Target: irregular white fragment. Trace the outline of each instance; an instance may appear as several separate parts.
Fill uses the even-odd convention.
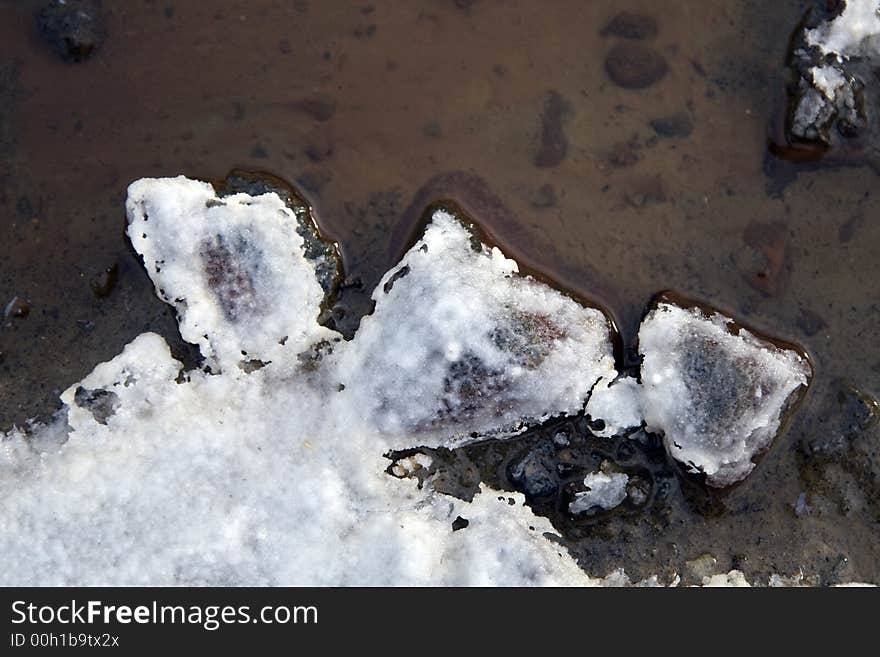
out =
[[[297,232],[297,218],[277,194],[219,196],[209,183],[182,178],[141,179],[129,186],[126,207],[129,223],[127,231],[132,244],[141,256],[161,298],[177,309],[182,338],[198,346],[211,365],[228,373],[237,370],[240,363],[250,361],[295,363],[297,355],[316,342],[337,335],[316,323],[324,294],[312,265],[304,257],[304,240]]]
[[[583,481],[588,490],[576,493],[569,505],[569,511],[573,514],[578,514],[586,512],[591,509],[597,507],[608,510],[617,506],[627,497],[626,487],[629,477],[623,473],[611,473],[598,472],[588,474]]]
[[[842,72],[834,66],[827,65],[812,67],[810,73],[814,87],[820,91],[829,100],[833,101],[838,92],[848,85],[848,81]]]
[[[586,406],[586,413],[594,420],[601,420],[604,424],[602,429],[595,428],[591,429],[596,435],[607,437],[617,435],[640,425],[644,416],[641,401],[641,387],[636,379],[629,377],[620,377],[609,385],[604,385],[604,381],[600,381],[593,390]]]
[[[796,391],[810,382],[811,368],[806,358],[794,350],[781,348],[741,328],[734,334],[732,320],[718,313],[706,314],[698,308],[684,308],[662,300],[642,322],[639,333],[639,349],[643,357],[641,376],[644,385],[642,401],[647,429],[663,433],[666,448],[672,456],[695,472],[704,472],[710,485],[724,486],[744,478],[754,467],[752,457],[768,447],[778,431],[784,414]]]
[[[426,446],[455,446],[479,436],[505,436],[557,414],[580,412],[591,387],[599,378],[614,376],[610,321],[598,310],[581,306],[571,298],[529,277],[520,275],[515,262],[477,240],[472,231],[447,211],[437,210],[420,241],[412,247],[397,266],[386,274],[374,293],[375,311],[363,320],[354,341],[336,354],[337,377],[359,412],[374,419],[380,430]]]
[[[400,459],[394,463],[391,469],[392,474],[398,477],[406,477],[411,475],[420,470],[429,468],[433,464],[433,459],[428,455],[421,453],[417,453]]]
[[[846,0],[843,12],[832,20],[824,22],[814,29],[806,30],[806,40],[809,45],[818,47],[824,55],[833,54],[843,58],[861,56],[875,56],[880,54],[880,17],[878,11],[880,4],[877,0]]]

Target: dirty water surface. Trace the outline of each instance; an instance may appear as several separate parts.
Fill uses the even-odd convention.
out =
[[[880,391],[877,226],[876,172],[867,167],[777,166],[768,152],[768,132],[785,103],[783,73],[790,34],[812,2],[568,2],[421,0],[417,2],[165,2],[91,3],[101,22],[76,28],[75,43],[48,31],[55,24],[39,15],[46,1],[0,2],[0,431],[55,412],[60,392],[147,329],[162,334],[187,366],[199,363],[197,349],[179,339],[172,309],[162,303],[124,235],[124,189],[138,177],[179,175],[220,181],[233,169],[268,172],[292,184],[313,210],[322,233],[340,244],[345,274],[326,320],[350,337],[371,307],[370,292],[416,234],[427,207],[441,198],[454,201],[523,267],[610,311],[620,332],[619,367],[637,366],[635,338],[642,315],[656,293],[669,289],[717,308],[768,336],[799,345],[809,354],[816,374],[799,411],[746,480],[723,491],[711,490],[669,461],[657,437],[597,439],[584,416],[553,421],[516,438],[434,453],[434,487],[467,498],[481,481],[501,490],[523,491],[536,512],[551,519],[561,543],[595,576],[622,566],[632,578],[679,573],[686,583],[737,567],[751,580],[802,572],[808,583],[880,582],[880,446],[874,398]],[[574,483],[604,464],[631,473],[628,500],[611,511],[573,516],[566,511]],[[546,474],[542,487],[522,473]]]

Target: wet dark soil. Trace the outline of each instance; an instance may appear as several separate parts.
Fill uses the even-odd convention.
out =
[[[171,309],[162,303],[123,235],[125,187],[137,177],[183,175],[219,181],[233,168],[267,171],[293,183],[312,207],[323,234],[339,241],[346,266],[335,321],[349,335],[371,306],[368,295],[404,245],[428,203],[452,198],[521,262],[610,310],[630,351],[641,314],[652,295],[667,288],[711,304],[769,335],[804,346],[816,367],[815,381],[793,422],[743,483],[718,494],[680,473],[653,441],[596,440],[582,418],[554,423],[512,441],[471,446],[454,455],[446,476],[451,489],[483,481],[503,489],[524,490],[522,473],[550,463],[557,478],[529,493],[534,508],[552,519],[563,541],[593,575],[621,566],[634,576],[691,572],[686,564],[711,553],[719,571],[738,566],[751,578],[800,570],[820,584],[852,579],[880,582],[880,439],[872,401],[880,392],[880,317],[875,283],[880,275],[877,174],[868,167],[768,167],[767,139],[779,110],[789,35],[809,4],[805,1],[598,2],[383,2],[100,2],[101,40],[84,58],[66,58],[37,22],[46,0],[0,1],[0,308],[9,308],[0,325],[0,431],[57,409],[57,393],[147,329],[162,333],[185,363],[196,363],[196,350],[180,341]],[[573,519],[564,511],[573,481],[603,463],[638,476],[642,492],[611,512]],[[654,53],[643,61],[656,66],[647,85],[619,85],[605,67],[610,52],[620,47]],[[540,457],[528,468],[513,468],[531,449]],[[622,10],[643,18],[610,28]],[[553,439],[561,426],[572,434],[567,446]]]

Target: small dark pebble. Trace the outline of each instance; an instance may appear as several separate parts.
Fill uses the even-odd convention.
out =
[[[545,183],[536,190],[531,203],[532,207],[539,209],[544,209],[554,207],[557,203],[557,195],[555,187],[549,183]]]
[[[469,524],[469,520],[459,516],[452,522],[452,530],[457,531],[466,528]]]
[[[332,99],[320,96],[301,99],[290,104],[291,109],[302,112],[318,122],[326,122],[334,116],[336,108],[336,103]]]
[[[118,265],[114,264],[95,276],[90,281],[90,287],[94,295],[99,298],[104,298],[110,295],[118,280],[119,270]]]
[[[798,328],[806,335],[811,337],[827,326],[825,320],[815,313],[807,309],[802,308],[796,320]]]
[[[627,11],[623,11],[612,18],[600,32],[601,36],[606,37],[610,36],[620,38],[637,40],[652,39],[658,35],[658,26],[656,20],[651,16]]]
[[[309,138],[306,144],[305,153],[309,160],[316,163],[324,160],[330,157],[334,152],[333,144],[329,136],[323,133],[314,133]]]
[[[650,121],[649,125],[659,137],[666,138],[685,138],[691,135],[693,128],[693,124],[690,118],[686,113],[681,112],[669,116],[657,118]]]
[[[264,147],[260,144],[256,144],[252,149],[250,154],[252,158],[259,159],[265,159],[269,157],[268,153]]]
[[[656,83],[668,73],[668,65],[663,55],[653,48],[643,44],[634,43],[621,43],[613,47],[606,56],[605,65],[606,71],[610,79],[620,87],[628,89],[643,89]]]
[[[44,5],[37,15],[37,22],[41,35],[66,61],[79,62],[86,60],[104,40],[106,36],[100,0],[54,0]]]
[[[571,113],[571,107],[567,100],[555,90],[549,90],[545,95],[543,111],[541,117],[541,139],[538,151],[535,155],[533,162],[536,167],[547,168],[558,166],[565,159],[568,148],[568,141],[564,129],[564,122]]]
[[[639,154],[635,146],[630,143],[619,143],[615,144],[608,156],[608,160],[610,164],[616,167],[627,167],[636,164],[640,158]]]

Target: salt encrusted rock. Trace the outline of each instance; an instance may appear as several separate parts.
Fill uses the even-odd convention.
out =
[[[619,505],[627,496],[626,486],[629,478],[625,473],[613,473],[595,472],[587,475],[583,482],[587,490],[576,493],[568,508],[570,513],[577,515],[598,507],[604,510],[609,510]]]
[[[876,0],[847,0],[829,11],[819,7],[807,17],[806,26],[800,28],[791,40],[792,46],[788,62],[792,75],[789,85],[789,105],[787,110],[785,144],[773,144],[777,153],[794,160],[815,159],[823,155],[834,161],[864,161],[879,165],[880,122],[875,108],[880,97],[874,72],[880,56],[880,2]]]
[[[453,446],[480,436],[507,436],[559,413],[578,413],[596,380],[614,375],[610,322],[600,310],[583,307],[558,291],[519,272],[516,263],[480,241],[472,229],[447,210],[435,210],[423,236],[382,280],[374,293],[375,311],[363,320],[354,341],[343,350],[336,363],[339,382],[360,400],[358,406],[384,433],[409,435],[418,445]]]
[[[715,311],[678,305],[662,297],[642,322],[639,332],[639,350],[643,357],[641,376],[644,387],[641,398],[647,430],[663,433],[668,453],[693,471],[705,473],[707,483],[713,486],[725,486],[743,479],[754,468],[753,457],[768,448],[777,433],[789,409],[809,383],[812,372],[807,358],[796,350],[779,346],[735,325],[733,320]]]
[[[302,220],[274,191],[254,196],[242,193],[220,197],[209,183],[180,178],[142,179],[130,185],[126,205],[129,223],[127,233],[135,249],[140,253],[161,299],[177,308],[182,338],[198,345],[212,368],[230,372],[245,364],[278,361],[294,364],[297,356],[319,342],[336,338],[336,334],[316,324],[326,294],[312,261],[308,260],[307,242],[300,233]]]

